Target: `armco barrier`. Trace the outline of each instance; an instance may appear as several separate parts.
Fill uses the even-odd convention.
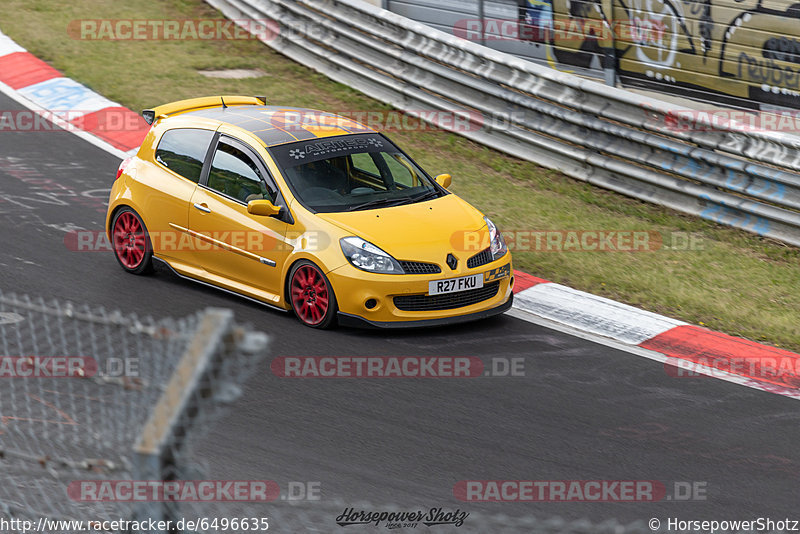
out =
[[[485,118],[474,128],[459,128],[459,133],[473,140],[524,159],[555,168],[571,176],[617,192],[795,245],[800,244],[800,137],[780,132],[749,130],[735,121],[717,122],[703,115],[680,119],[681,128],[674,127],[681,111],[676,106],[531,63],[453,36],[358,0],[205,0],[232,19],[272,19],[280,23],[281,33],[265,43],[287,56],[334,79],[421,118],[419,110],[438,110]],[[451,125],[440,123],[442,129],[452,129]]]

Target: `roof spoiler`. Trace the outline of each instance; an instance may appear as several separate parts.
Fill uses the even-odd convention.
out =
[[[214,97],[203,97],[179,101],[162,105],[152,109],[147,109],[142,112],[142,116],[147,124],[151,125],[157,120],[176,113],[199,109],[221,107],[225,108],[232,105],[266,105],[267,101],[266,97],[262,96],[253,97],[241,96],[218,96]]]

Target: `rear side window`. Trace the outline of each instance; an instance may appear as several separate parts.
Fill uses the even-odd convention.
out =
[[[156,160],[161,164],[176,173],[196,183],[199,182],[205,158],[214,133],[213,131],[197,129],[174,129],[166,132],[162,137],[156,151]]]

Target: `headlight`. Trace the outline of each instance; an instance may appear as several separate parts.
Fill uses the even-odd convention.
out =
[[[345,256],[352,265],[362,270],[370,272],[386,274],[406,274],[397,260],[376,246],[358,237],[347,237],[340,240],[341,248]]]
[[[487,217],[483,217],[487,224],[490,235],[491,243],[490,247],[493,261],[499,259],[507,253],[508,249],[503,237],[491,220]]]

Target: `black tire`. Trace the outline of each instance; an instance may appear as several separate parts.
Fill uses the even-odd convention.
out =
[[[122,268],[129,273],[137,275],[149,274],[154,271],[153,262],[152,246],[147,229],[142,219],[135,210],[128,207],[123,207],[115,215],[111,224],[111,239],[116,259]]]
[[[337,301],[331,284],[320,268],[312,262],[305,260],[301,260],[292,267],[287,282],[287,296],[293,311],[300,322],[312,328],[327,329],[335,326],[338,309]]]

